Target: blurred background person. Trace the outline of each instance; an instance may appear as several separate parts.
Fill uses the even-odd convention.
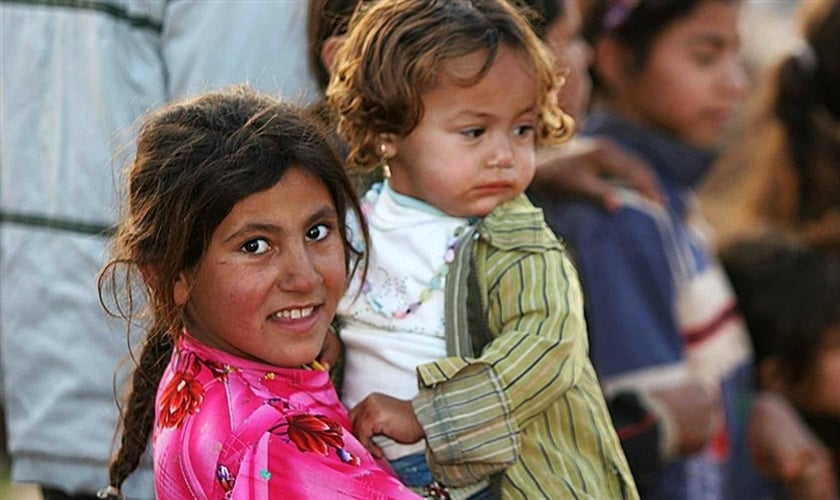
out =
[[[840,44],[840,0],[810,0],[799,4],[799,36],[796,49],[780,56],[757,81],[757,87],[746,107],[743,129],[731,149],[716,166],[702,193],[702,200],[710,221],[717,231],[721,244],[748,233],[777,230],[840,252],[840,123],[840,59],[836,52]]]
[[[127,358],[125,327],[105,314],[98,301],[95,278],[105,259],[107,238],[116,215],[119,178],[130,148],[135,120],[144,112],[178,97],[236,82],[248,82],[256,88],[303,100],[311,97],[314,87],[306,72],[303,25],[305,2],[213,1],[0,2],[0,62],[3,81],[0,93],[0,355],[7,434],[13,481],[41,485],[45,499],[90,498],[106,482],[117,412],[113,396],[121,396],[127,367],[114,379],[118,360]],[[125,488],[129,498],[153,498],[151,470],[147,461]]]
[[[749,329],[755,352],[758,385],[792,403],[796,411],[808,425],[781,447],[769,447],[759,441],[754,443],[753,454],[756,462],[767,475],[779,479],[785,486],[772,498],[817,499],[838,499],[838,467],[840,460],[840,393],[836,390],[840,382],[840,260],[821,249],[774,233],[739,239],[727,245],[721,252],[721,259],[738,298],[739,305]],[[785,414],[772,413],[752,423],[755,432],[762,432],[766,426],[774,431],[779,428],[778,419]],[[762,405],[778,405],[777,401],[768,398]]]
[[[751,498],[757,491],[759,479],[746,454],[746,416],[741,405],[752,397],[751,354],[746,328],[732,310],[733,295],[708,244],[697,232],[693,191],[713,162],[714,147],[747,84],[739,64],[740,2],[723,0],[639,1],[606,0],[589,2],[583,30],[594,47],[595,111],[584,120],[583,136],[611,138],[650,163],[664,192],[663,203],[654,204],[628,189],[621,189],[620,206],[611,213],[587,201],[568,197],[544,200],[547,220],[573,250],[583,283],[590,334],[590,352],[609,396],[625,391],[652,402],[647,396],[673,388],[669,398],[657,397],[656,420],[641,420],[638,428],[661,424],[659,447],[631,462],[642,495],[648,498]]]

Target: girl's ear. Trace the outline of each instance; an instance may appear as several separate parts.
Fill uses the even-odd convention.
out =
[[[630,64],[629,55],[626,49],[611,36],[605,36],[597,42],[594,48],[595,54],[593,65],[596,73],[612,95],[621,89],[624,83],[628,79]]]
[[[343,35],[339,36],[332,36],[327,38],[321,47],[320,56],[323,66],[328,72],[331,75],[333,71],[333,64],[336,55],[339,49],[345,41],[346,36]]]
[[[189,299],[192,282],[192,275],[186,271],[179,272],[179,274],[174,284],[173,291],[173,299],[176,305],[180,307],[185,305]]]

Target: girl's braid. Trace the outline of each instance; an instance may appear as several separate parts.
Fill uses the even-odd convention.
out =
[[[100,492],[99,498],[119,498],[119,489],[128,476],[136,469],[145,450],[152,431],[154,420],[154,404],[157,388],[173,351],[173,338],[165,331],[153,330],[148,336],[140,356],[140,361],[132,376],[132,384],[127,403],[127,407],[122,414],[122,423],[123,431],[119,450],[109,467],[109,479],[111,487],[107,489],[107,493]]]

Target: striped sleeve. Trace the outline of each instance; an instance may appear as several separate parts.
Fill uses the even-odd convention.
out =
[[[416,414],[426,430],[433,468],[443,481],[456,486],[468,483],[505,467],[517,459],[521,451],[521,434],[535,418],[557,402],[571,387],[576,386],[587,364],[585,326],[582,315],[582,297],[574,269],[557,241],[540,235],[541,226],[524,227],[512,222],[496,231],[495,240],[482,247],[477,258],[479,275],[486,277],[486,298],[492,340],[478,359],[450,358],[420,366],[421,392],[414,401]],[[522,248],[522,241],[531,242]]]

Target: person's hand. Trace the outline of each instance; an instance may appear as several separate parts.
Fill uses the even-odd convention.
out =
[[[425,433],[414,412],[411,402],[394,398],[380,393],[372,393],[363,400],[350,411],[350,415],[355,434],[360,441],[371,454],[378,458],[382,458],[382,449],[373,442],[372,437],[376,435],[385,435],[400,443],[408,444],[416,442],[424,437]]]
[[[341,355],[341,342],[333,328],[329,328],[325,337],[322,348],[317,358],[317,360],[323,368],[324,370],[329,371],[332,366],[338,361]]]
[[[675,452],[680,455],[686,455],[698,452],[704,448],[712,437],[714,429],[715,417],[721,415],[722,410],[720,398],[707,391],[699,382],[689,382],[681,385],[653,390],[649,394],[649,398],[657,401],[664,406],[677,431],[678,440]]]
[[[838,499],[838,488],[836,482],[835,466],[827,449],[800,418],[789,402],[782,396],[765,390],[757,396],[752,408],[749,424],[749,445],[754,462],[761,472],[784,483],[792,499],[799,500],[821,500]]]
[[[605,177],[617,178],[637,191],[643,196],[657,203],[662,203],[663,197],[659,184],[650,166],[637,156],[625,150],[612,140],[605,138],[583,138],[579,137],[557,148],[543,148],[537,151],[537,166],[534,182],[535,189],[548,193],[562,193],[579,195],[598,201],[607,209],[611,211],[617,210],[620,204],[615,187],[606,181]]]

